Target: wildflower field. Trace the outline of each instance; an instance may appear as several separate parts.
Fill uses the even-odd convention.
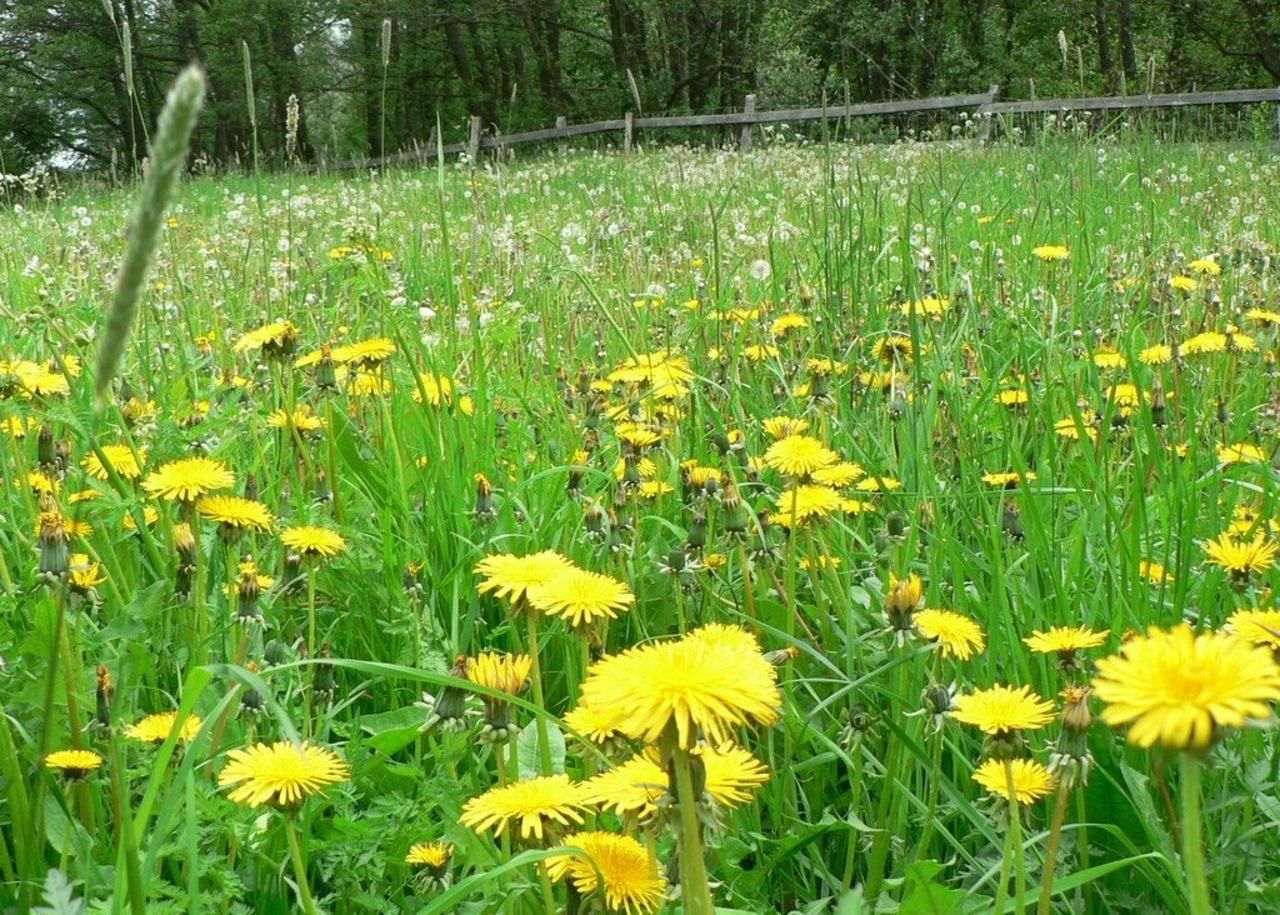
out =
[[[0,218],[0,901],[16,910],[142,912],[709,913],[1265,912],[1280,906],[1280,738],[1265,726],[1280,695],[1277,501],[1280,154],[1274,147],[1048,139],[1037,146],[780,144],[747,154],[675,148],[361,174],[196,178],[178,187],[117,377],[99,406],[92,377],[136,189],[73,189],[9,204]]]

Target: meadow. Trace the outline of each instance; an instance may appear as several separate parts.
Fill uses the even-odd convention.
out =
[[[1280,612],[1270,608],[1276,580],[1280,154],[1271,146],[1046,137],[1031,145],[774,143],[749,154],[674,147],[348,175],[200,176],[180,185],[112,397],[98,410],[91,373],[135,190],[72,187],[0,211],[0,830],[0,898],[19,911],[553,913],[1253,912],[1280,905],[1280,740],[1265,725],[1280,694]]]

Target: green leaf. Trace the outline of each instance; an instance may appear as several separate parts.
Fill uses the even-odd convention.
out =
[[[946,887],[936,879],[943,869],[938,862],[927,860],[912,864],[906,871],[906,891],[898,915],[960,915],[965,912],[971,912],[982,907],[979,899],[968,897],[964,891]]]
[[[385,754],[392,754],[411,744],[416,738],[424,717],[423,710],[411,706],[407,706],[393,711],[362,717],[360,725],[370,736],[366,743]]]
[[[859,886],[851,891],[844,894],[837,903],[834,915],[865,915],[870,911]]]
[[[74,898],[72,885],[66,876],[58,869],[54,868],[47,873],[42,894],[45,905],[33,908],[33,915],[81,915],[85,911],[83,901]]]
[[[528,722],[521,731],[518,739],[519,777],[522,781],[540,776],[538,758],[538,728],[536,722]],[[551,758],[553,774],[564,774],[565,770],[566,745],[563,734],[554,722],[548,721],[546,726]]]

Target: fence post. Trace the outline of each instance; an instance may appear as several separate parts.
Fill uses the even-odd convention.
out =
[[[1277,131],[1277,139],[1280,139],[1280,100],[1278,100],[1277,103],[1276,123]],[[1278,87],[1278,91],[1280,91],[1280,87]]]
[[[470,132],[467,149],[469,161],[474,165],[478,158],[480,142],[482,118],[479,116],[472,115],[470,121]]]
[[[753,125],[749,122],[743,125],[740,135],[739,142],[739,152],[749,152],[752,150],[753,132]],[[755,113],[756,101],[756,94],[749,94],[745,96],[743,113],[749,115]]]
[[[983,119],[980,128],[980,142],[985,146],[990,140],[994,114],[993,107],[999,92],[998,84],[992,84],[989,89],[988,99],[979,109],[979,116]]]
[[[566,116],[558,115],[555,121],[555,128],[559,137],[558,148],[559,154],[563,156],[567,153],[568,147],[566,135],[567,129],[567,120]]]
[[[426,162],[431,162],[437,159],[437,148],[439,141],[436,128],[434,125],[431,130],[427,144],[423,152],[423,157]]]
[[[624,145],[623,150],[625,154],[631,154],[633,142],[634,118],[634,114],[630,111],[626,111],[624,119]]]

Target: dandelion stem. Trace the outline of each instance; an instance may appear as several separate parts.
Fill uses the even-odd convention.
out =
[[[532,685],[535,703],[540,711],[535,720],[535,726],[537,730],[540,773],[544,775],[551,775],[553,771],[549,735],[545,714],[547,710],[545,700],[541,675],[538,630],[538,612],[530,608],[526,608]]]
[[[673,755],[681,829],[679,841],[681,893],[685,915],[713,915],[714,909],[709,888],[694,794],[689,754],[683,748],[675,748]]]
[[[1183,864],[1187,877],[1191,915],[1209,915],[1212,911],[1203,855],[1202,839],[1201,773],[1199,760],[1192,753],[1184,752],[1180,756],[1180,788],[1182,815]]]
[[[1038,915],[1050,915],[1053,883],[1061,834],[1070,795],[1070,782],[1066,779],[1062,779],[1058,787],[1046,846],[1042,878],[1042,887],[1037,910]]]
[[[1004,763],[1009,801],[1009,810],[1011,819],[1010,832],[1016,872],[1015,899],[1014,911],[1020,915],[1024,910],[1024,902],[1026,890],[1026,879],[1025,856],[1022,842],[1021,813],[1020,803],[1017,796],[1015,778],[1012,759],[1005,759]]]
[[[287,814],[285,818],[285,829],[302,908],[307,915],[317,915],[317,909],[311,894],[306,874],[306,864],[297,830],[292,816]]]

